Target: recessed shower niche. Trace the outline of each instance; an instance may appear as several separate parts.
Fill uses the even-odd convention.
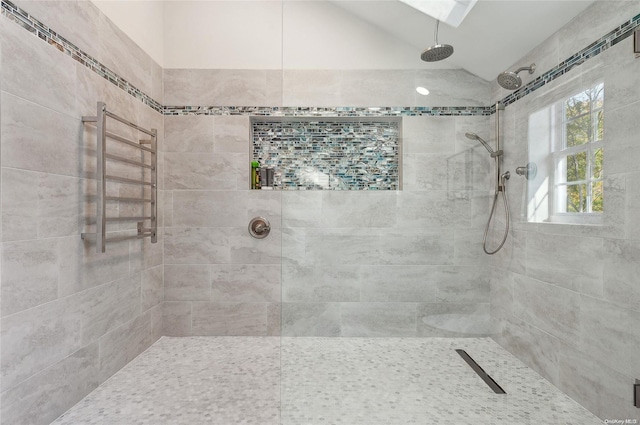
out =
[[[253,117],[251,121],[252,137],[252,161],[258,161],[261,168],[273,169],[273,183],[269,182],[267,187],[278,190],[401,190],[401,118],[359,117],[287,117],[283,118],[265,117]]]

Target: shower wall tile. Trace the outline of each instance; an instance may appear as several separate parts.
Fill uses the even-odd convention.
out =
[[[140,275],[129,277],[38,306],[3,318],[1,335],[3,348],[0,360],[2,367],[2,390],[9,388],[63,359],[70,354],[97,339],[114,328],[131,320],[140,314]]]
[[[183,152],[166,152],[165,157],[165,169],[164,176],[166,189],[197,189],[220,190],[233,190],[246,187],[242,183],[248,175],[249,154],[226,153],[205,155],[201,153]]]
[[[164,289],[164,280],[163,282],[164,271],[162,266],[160,266],[147,269],[142,272],[141,291],[141,310],[146,311],[161,304],[165,300]]]
[[[637,283],[637,278],[640,274],[640,241],[630,240],[605,239],[603,248],[604,278],[604,298],[610,301],[626,307],[640,311],[640,287]]]
[[[37,226],[32,225],[37,222],[38,208],[38,187],[40,179],[40,174],[20,170],[6,169],[2,169],[2,231],[3,241],[13,241],[37,238]]]
[[[633,37],[630,37],[625,40],[621,41],[619,48],[609,49],[602,54],[604,62],[607,64],[604,81],[606,89],[606,111],[612,111],[617,109],[635,103],[640,97],[640,88],[637,83],[637,76],[640,71],[640,62],[634,56],[628,53],[633,50]]]
[[[282,277],[285,284],[282,294],[283,302],[360,302],[362,281],[366,267],[358,265],[341,265],[329,264],[325,265],[316,263],[300,264],[284,259]]]
[[[230,262],[236,264],[281,264],[282,231],[279,229],[272,229],[267,238],[263,239],[256,239],[250,236],[246,227],[234,228],[229,229],[229,238]]]
[[[17,0],[13,3],[41,21],[46,24],[52,29],[74,43],[80,49],[95,57],[99,56],[100,50],[95,42],[99,37],[99,33],[97,23],[100,16],[100,11],[92,2],[76,1],[45,1]]]
[[[283,71],[283,96],[282,101],[284,106],[308,106],[328,107],[337,106],[341,101],[340,91],[342,86],[342,74],[331,70],[298,70],[288,69]]]
[[[248,152],[250,148],[250,135],[249,129],[250,122],[248,116],[214,116],[214,152],[244,153]]]
[[[628,239],[636,240],[640,240],[640,218],[637,212],[640,210],[640,172],[636,172],[634,173],[626,174],[625,190],[626,194],[626,201],[624,211],[624,223],[625,233]]]
[[[515,274],[513,286],[514,312],[515,317],[541,329],[555,336],[572,345],[576,346],[579,339],[579,330],[581,318],[581,308],[580,295],[575,292],[556,286],[537,281],[533,279]]]
[[[151,327],[151,312],[149,311],[125,324],[104,335],[100,340],[100,369],[101,381],[105,381],[137,356],[147,349],[155,341]]]
[[[226,264],[222,265],[211,265],[211,301],[218,302],[265,302],[278,303],[281,298],[281,286],[282,268],[280,264]]]
[[[558,356],[558,386],[563,389],[572,398],[584,406],[588,406],[589,410],[601,418],[628,418],[633,419],[638,417],[637,410],[633,405],[631,388],[634,380],[628,376],[608,367],[606,363],[593,358],[572,347],[561,345]]]
[[[166,301],[209,301],[211,298],[211,274],[209,265],[164,265],[164,289]]]
[[[442,275],[438,267],[428,266],[371,266],[363,268],[360,274],[361,284],[360,301],[369,302],[429,302],[436,299],[438,280]]]
[[[450,117],[434,117],[416,116],[414,117],[403,117],[402,136],[403,150],[404,154],[429,153],[449,153],[453,154],[455,151],[455,120],[458,118]]]
[[[129,241],[109,243],[109,249],[104,253],[97,253],[94,244],[86,242],[77,237],[67,237],[59,239],[60,260],[58,266],[58,272],[60,276],[60,283],[59,288],[60,296],[70,295],[129,275],[130,269],[130,258]]]
[[[200,335],[219,336],[224,335],[247,336],[251,335],[258,336],[266,335],[267,327],[267,303],[215,303],[193,302],[193,319],[192,335]]]
[[[214,121],[215,117],[209,116],[164,116],[165,139],[164,152],[213,152],[214,148]]]
[[[560,349],[565,350],[569,348],[559,339],[540,329],[525,322],[516,320],[513,322],[509,322],[494,339],[499,343],[510,347],[512,352],[515,356],[531,365],[532,369],[539,373],[552,383],[558,385],[560,378]]]
[[[2,393],[1,398],[3,422],[9,424],[45,424],[54,421],[59,415],[67,410],[100,385],[99,374],[100,362],[98,343],[92,343],[68,356],[63,360]]]
[[[43,44],[39,38],[16,25],[7,23],[0,30],[0,44],[2,55],[2,73],[0,77],[0,88],[5,92],[77,119],[75,108],[76,86],[75,87],[76,73],[75,63],[73,59]],[[2,108],[5,113],[8,108]]]
[[[449,69],[444,72],[441,70],[428,70],[422,69],[415,71],[415,77],[414,84],[408,92],[415,94],[415,106],[485,106],[491,102],[490,83],[462,69],[453,70]],[[430,92],[428,96],[424,96],[416,93],[414,88],[421,86],[427,88]]]
[[[79,117],[72,117],[9,94],[3,91],[1,100],[3,104],[1,121],[2,153],[2,166],[7,167],[71,176],[81,177],[84,172],[81,168],[81,150],[77,148],[82,145],[82,125]]]
[[[161,150],[164,132],[162,115],[122,89],[69,56],[69,52],[57,49],[54,41],[47,43],[3,17],[0,29],[0,62],[4,64],[0,78],[0,129],[2,140],[2,225],[5,229],[3,249],[1,342],[3,349],[0,357],[3,423],[48,424],[108,377],[109,369],[99,372],[100,362],[109,362],[105,356],[129,360],[133,354],[122,357],[98,349],[98,341],[107,334],[146,315],[149,324],[138,332],[150,344],[160,336],[163,293],[162,270],[162,231],[157,245],[147,240],[108,244],[106,254],[97,254],[94,242],[80,240],[80,232],[95,232],[96,154],[96,129],[81,122],[82,115],[95,115],[97,100],[106,102],[110,110],[144,127],[158,129]],[[20,2],[37,19],[49,20],[45,25],[102,60],[100,43],[87,44],[89,40],[99,40],[104,18],[92,3],[79,1]],[[133,45],[118,29],[107,43],[121,42],[121,47],[110,44],[109,51],[116,54],[112,65],[123,73],[142,71],[136,85],[162,101],[161,69],[142,56],[133,60],[124,50],[134,51]],[[108,206],[108,215],[122,216],[136,211],[130,206],[113,203]],[[135,192],[120,185],[109,185],[108,193],[128,195]],[[116,123],[114,130],[134,139],[139,136]],[[108,227],[110,233],[132,228],[131,224],[115,224]],[[128,154],[127,149],[114,145],[114,152]],[[127,167],[113,168],[131,176]],[[162,157],[157,171],[162,174]]]
[[[2,317],[28,309],[58,298],[58,288],[60,281],[58,273],[60,258],[59,241],[55,239],[38,241],[27,241],[4,243],[2,247],[2,272],[1,303]]]
[[[285,191],[282,195],[282,214],[283,226],[286,228],[314,228],[321,227],[322,213],[322,205],[325,194],[325,191]]]
[[[630,173],[638,171],[638,164],[640,161],[640,148],[638,145],[638,137],[635,131],[637,127],[635,119],[640,113],[640,101],[636,101],[623,107],[610,112],[606,106],[605,108],[606,119],[605,124],[605,132],[607,136],[606,157],[604,164],[607,168],[609,174]]]
[[[417,308],[418,304],[405,302],[399,303],[385,302],[383,303],[341,303],[341,335],[346,336],[377,337],[414,337],[417,333]]]
[[[315,336],[334,337],[341,336],[341,309],[339,303],[296,303],[282,302],[282,336]]]
[[[174,227],[165,229],[165,241],[164,246],[165,252],[165,256],[164,260],[165,264],[222,264],[229,263],[231,258],[229,243],[230,236],[228,229],[222,228],[184,228]]]
[[[406,229],[398,229],[396,230],[391,230],[381,235],[378,242],[380,257],[378,264],[399,265],[410,265],[429,264],[434,265],[453,264],[453,230],[426,230],[418,229],[412,230]]]
[[[527,260],[527,275],[539,280],[555,284],[572,290],[595,295],[602,295],[602,285],[603,265],[602,261],[603,249],[603,242],[601,238],[588,238],[536,233],[529,233],[526,238]]]
[[[417,308],[417,336],[424,337],[482,337],[490,334],[490,308],[488,303],[459,304],[447,303],[420,303]]]
[[[387,228],[396,226],[397,192],[393,191],[384,191],[369,193],[365,191],[329,191],[322,195],[322,213],[320,219],[320,226],[324,228]]]
[[[465,191],[433,191],[410,191],[402,192],[397,195],[398,213],[398,227],[405,229],[413,228],[426,229],[466,229],[471,227],[471,192]]]
[[[489,270],[484,267],[441,267],[431,272],[435,275],[437,290],[436,300],[441,302],[462,303],[485,303],[489,302],[490,289]]]
[[[415,99],[414,70],[342,70],[340,81],[340,101],[342,105],[355,106],[370,106],[374,105],[385,106],[413,105]],[[333,106],[339,106],[335,102]]]
[[[188,336],[192,335],[192,302],[185,302],[165,301],[162,305],[162,336]]]
[[[468,266],[473,265],[477,266],[486,264],[486,260],[484,252],[482,250],[482,240],[484,231],[476,226],[465,229],[456,229],[454,232],[454,264],[459,265]]]
[[[281,106],[279,97],[273,95],[280,92],[279,88],[281,84],[281,71],[275,70],[257,70],[165,69],[163,74],[164,88],[164,104],[176,106],[185,105],[220,106]]]
[[[637,326],[640,321],[640,309],[633,310],[622,307],[617,303],[612,303],[584,295],[580,298],[580,325],[579,329],[580,343],[577,348],[594,359],[606,359],[606,364],[613,369],[630,376],[640,376],[640,366],[637,361],[637,348],[640,343],[640,331]],[[611,347],[617,347],[613,351]]]

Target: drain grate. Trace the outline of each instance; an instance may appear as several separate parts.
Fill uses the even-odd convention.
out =
[[[497,394],[507,394],[494,379],[484,371],[466,351],[459,349],[454,350],[459,354],[490,388]]]

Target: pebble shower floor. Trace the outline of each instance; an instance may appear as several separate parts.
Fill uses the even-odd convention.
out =
[[[488,338],[471,339],[439,338],[291,338],[265,337],[202,337],[172,338],[164,337],[54,422],[54,424],[173,425],[219,424],[294,425],[321,424],[374,425],[443,424],[503,425],[573,424],[578,425],[603,424],[600,420]],[[466,350],[506,391],[506,395],[495,394],[472,370],[456,352],[457,348]]]

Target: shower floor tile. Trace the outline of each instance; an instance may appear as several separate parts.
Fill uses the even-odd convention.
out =
[[[186,425],[209,424],[231,425],[238,424],[274,425],[333,424],[357,425],[460,424],[514,424],[518,425],[559,424],[603,424],[600,420],[519,361],[490,339],[418,338],[288,338],[266,337],[205,337],[165,338],[159,341],[58,419],[53,424],[154,424]],[[508,394],[495,394],[454,350],[465,349]]]

